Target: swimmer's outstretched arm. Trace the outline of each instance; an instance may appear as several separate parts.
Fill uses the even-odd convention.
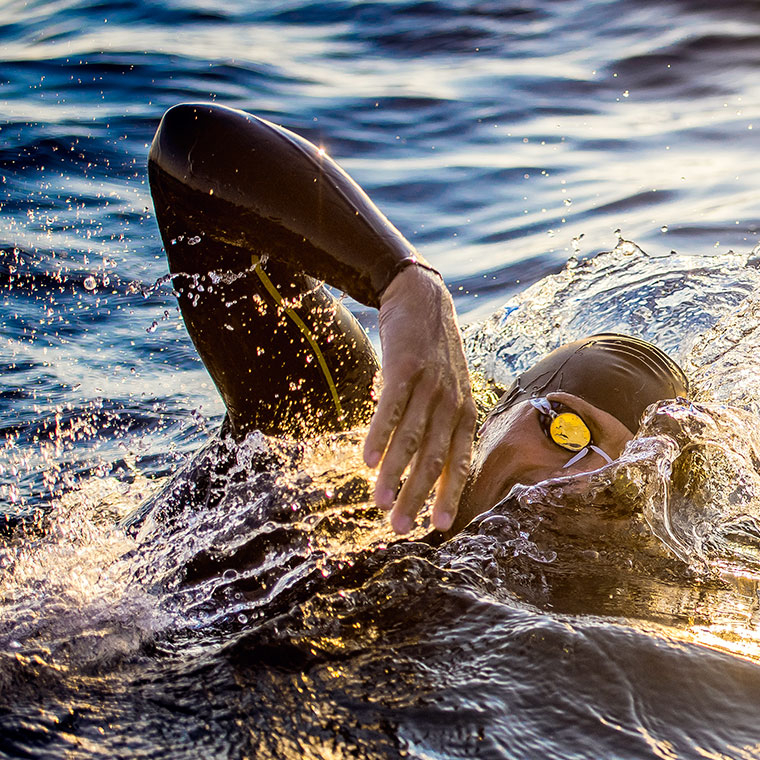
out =
[[[369,344],[347,325],[348,312],[324,299],[330,296],[307,276],[323,279],[363,303],[379,309],[384,387],[367,435],[365,458],[369,466],[380,466],[376,491],[377,505],[391,510],[391,523],[398,532],[407,532],[437,479],[439,484],[433,516],[434,527],[446,531],[453,521],[468,470],[476,415],[452,299],[442,280],[351,179],[318,148],[294,134],[242,112],[208,104],[184,104],[166,113],[151,147],[149,167],[152,193],[172,272],[191,282],[179,295],[183,316],[200,354],[225,401],[233,434],[240,438],[252,428],[286,432],[286,421],[296,416],[315,432],[357,422],[368,402],[370,385],[362,375]],[[338,414],[321,426],[318,363],[325,371]],[[275,284],[290,300],[292,307],[272,309],[253,308],[252,293],[264,307]],[[314,347],[317,360],[308,364],[318,380],[305,382],[307,343]],[[410,466],[409,477],[395,499],[403,472]],[[353,406],[353,414],[341,416],[340,404]]]

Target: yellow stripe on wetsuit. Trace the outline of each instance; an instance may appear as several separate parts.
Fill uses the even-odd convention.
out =
[[[252,262],[255,272],[267,291],[298,328],[310,345],[326,380],[328,386],[339,417],[343,415],[342,407],[337,389],[331,373],[324,356],[313,334],[294,309],[287,305],[271,280],[262,268],[260,258],[252,254]]]

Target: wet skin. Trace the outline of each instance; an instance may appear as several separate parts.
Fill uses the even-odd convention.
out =
[[[468,481],[452,531],[459,530],[474,517],[489,509],[505,497],[515,484],[532,485],[548,479],[589,472],[605,465],[605,461],[598,453],[591,451],[571,467],[563,467],[575,454],[558,445],[545,435],[539,421],[539,413],[526,399],[500,414],[488,419],[480,430],[480,436],[474,452]],[[633,434],[624,424],[608,413],[574,395],[562,392],[551,392],[546,397],[551,401],[558,401],[580,416],[589,428],[593,443],[614,459],[618,458]]]

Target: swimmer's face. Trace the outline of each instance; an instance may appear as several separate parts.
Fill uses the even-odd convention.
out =
[[[507,495],[515,484],[531,485],[548,479],[592,471],[607,464],[602,456],[592,450],[570,467],[564,467],[575,454],[555,443],[545,434],[540,421],[540,415],[530,401],[526,400],[487,420],[481,430],[481,435],[474,453],[470,476],[460,509],[461,515],[457,529],[463,527],[462,519],[467,521],[489,509]],[[571,394],[560,392],[547,393],[547,400],[561,403],[585,422],[591,433],[593,443],[614,459],[620,456],[626,444],[633,436],[625,425],[608,413]]]

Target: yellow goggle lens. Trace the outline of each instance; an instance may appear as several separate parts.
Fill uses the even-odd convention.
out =
[[[564,412],[557,415],[552,419],[549,430],[551,438],[556,444],[571,451],[577,452],[589,445],[591,441],[591,434],[587,426],[584,422],[577,414],[569,412]]]

